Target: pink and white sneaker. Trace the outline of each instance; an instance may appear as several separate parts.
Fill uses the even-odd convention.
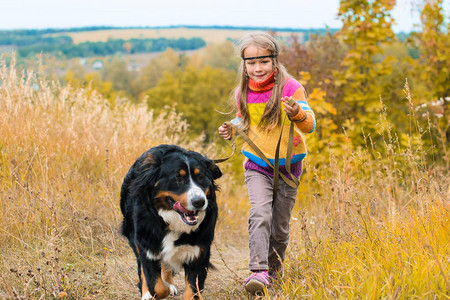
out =
[[[270,285],[270,281],[268,271],[256,271],[258,272],[254,272],[248,277],[244,280],[244,286],[247,292],[254,294],[265,291],[263,290]]]

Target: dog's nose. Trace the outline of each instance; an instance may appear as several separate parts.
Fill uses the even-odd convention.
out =
[[[192,200],[192,205],[197,209],[202,209],[204,207],[205,203],[205,199],[201,197],[198,197]]]

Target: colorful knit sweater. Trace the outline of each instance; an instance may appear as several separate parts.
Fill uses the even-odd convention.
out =
[[[261,83],[250,82],[248,92],[247,103],[250,116],[250,125],[247,133],[249,137],[264,154],[268,158],[272,165],[274,164],[275,151],[280,133],[280,127],[281,125],[270,131],[265,131],[258,129],[258,127],[266,105],[270,98],[272,93],[273,81],[267,80]],[[306,116],[306,120],[302,122],[295,122],[294,132],[293,147],[291,161],[291,172],[295,177],[299,177],[302,171],[302,161],[307,153],[304,134],[313,132],[315,128],[315,116],[308,104],[303,86],[295,80],[291,78],[286,81],[281,96],[291,96],[299,103],[301,108],[298,114],[291,119],[295,120],[299,120]],[[245,169],[253,169],[269,175],[273,177],[273,169],[261,158],[245,143],[242,152],[248,159],[244,164]],[[289,131],[291,120],[286,117],[280,148],[280,160],[279,158],[280,171],[289,177],[285,168]],[[232,122],[236,124],[240,123],[240,111]],[[282,117],[286,113],[282,109]]]

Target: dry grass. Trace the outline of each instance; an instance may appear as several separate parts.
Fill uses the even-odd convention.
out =
[[[144,106],[130,104],[124,99],[112,104],[97,94],[88,91],[36,80],[36,74],[17,74],[14,68],[0,64],[0,239],[0,298],[11,299],[138,299],[137,277],[133,255],[126,242],[118,233],[120,219],[119,192],[123,177],[131,164],[144,150],[161,143],[173,143],[215,157],[223,155],[212,145],[202,145],[201,138],[187,138],[188,125],[172,110],[157,117]],[[393,140],[387,139],[385,153],[373,153],[368,147],[343,157],[331,157],[329,165],[317,170],[309,170],[302,179],[302,187],[292,223],[292,238],[285,267],[287,275],[268,291],[265,299],[348,299],[412,298],[444,299],[449,297],[449,200],[450,196],[448,170],[427,163],[421,150],[411,146],[402,147]],[[226,175],[220,180],[221,190],[219,194],[220,219],[213,248],[213,261],[219,271],[212,271],[208,277],[205,294],[207,299],[246,299],[247,295],[242,291],[241,281],[247,274],[247,258],[246,233],[248,204],[242,179],[233,179],[228,171],[230,167],[226,162],[222,167]]]
[[[119,192],[122,179],[135,159],[148,148],[163,143],[174,143],[215,158],[215,149],[211,146],[202,146],[202,138],[188,139],[186,134],[188,126],[173,110],[156,117],[144,106],[128,104],[119,100],[113,106],[99,95],[81,89],[75,90],[69,86],[61,87],[54,83],[36,81],[34,73],[26,77],[3,64],[0,68],[0,190],[1,200],[0,213],[2,224],[0,231],[0,246],[2,254],[0,262],[0,298],[52,298],[63,292],[73,299],[95,297],[112,298],[130,298],[137,295],[134,260],[126,242],[118,233],[120,221]],[[230,181],[225,175],[223,187]]]
[[[105,42],[109,39],[123,39],[125,40],[133,38],[169,38],[167,39],[176,38],[186,38],[201,37],[207,44],[216,43],[224,43],[228,38],[233,39],[237,39],[251,31],[247,30],[237,30],[215,29],[197,29],[180,27],[180,28],[148,29],[121,29],[105,30],[65,33],[65,35],[71,36],[75,44],[86,42]],[[285,37],[290,36],[293,32],[281,32],[281,31],[276,34]],[[296,34],[301,36],[301,32]]]
[[[414,107],[407,83],[404,90],[410,106],[411,137],[407,145],[399,145],[396,132],[390,127],[384,113],[380,117],[380,134],[384,137],[384,152],[377,152],[370,145],[358,150],[347,144],[347,155],[342,157],[331,157],[328,165],[307,174],[303,182],[309,184],[309,191],[305,190],[305,197],[292,223],[292,242],[286,266],[286,277],[278,282],[278,289],[269,294],[268,299],[297,299],[301,298],[324,299],[448,299],[450,295],[450,182],[448,166],[448,153],[441,153],[443,159],[438,163],[429,163],[425,157],[426,150],[420,139],[421,135],[429,134],[414,117]],[[428,129],[437,125],[428,123]]]

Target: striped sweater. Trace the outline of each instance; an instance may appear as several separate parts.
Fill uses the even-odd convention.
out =
[[[295,123],[294,131],[293,148],[291,160],[291,172],[294,176],[299,177],[302,171],[302,161],[307,153],[304,134],[313,132],[315,128],[315,116],[308,104],[303,86],[294,79],[290,78],[286,82],[283,88],[282,97],[287,96],[291,96],[299,103],[301,108],[298,114],[292,118],[294,121],[302,119],[306,113],[307,118],[304,122]],[[254,85],[249,85],[247,103],[250,116],[250,124],[248,132],[249,137],[265,155],[273,165],[274,161],[276,147],[280,133],[280,126],[273,130],[266,132],[259,129],[258,128],[264,109],[272,93],[272,89],[268,90]],[[273,177],[273,170],[245,143],[241,152],[248,158],[244,166],[247,169],[254,169],[269,175]],[[291,121],[288,117],[284,124],[283,134],[280,146],[280,160],[279,158],[280,171],[289,177],[285,168],[288,139]],[[238,113],[236,118],[231,121],[237,125],[240,121],[240,113]],[[282,114],[284,118],[284,112],[282,109]]]

